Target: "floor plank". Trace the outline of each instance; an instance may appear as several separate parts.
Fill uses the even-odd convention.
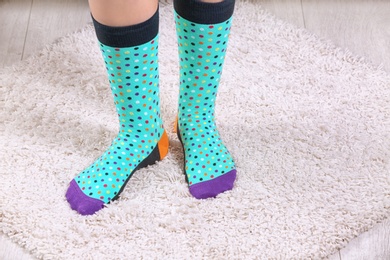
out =
[[[353,240],[344,248],[340,251],[340,255],[342,260],[359,260],[374,259],[372,260],[381,259],[390,259],[390,219],[388,219],[377,225],[376,225],[370,230],[362,234]]]
[[[26,41],[23,58],[24,59],[41,49],[46,45],[51,43],[58,38],[75,31],[79,29],[91,21],[91,18],[88,9],[88,2],[80,0],[64,0],[60,1],[46,0],[34,0],[31,10],[31,16],[29,22],[29,29],[26,36]]]
[[[330,39],[339,46],[350,50],[353,54],[364,57],[375,65],[383,64],[385,70],[390,72],[390,12],[390,1],[377,0],[363,1],[327,0],[328,1],[318,0],[302,0],[302,6],[306,29],[326,39]]]
[[[7,237],[7,236],[0,233],[0,259],[5,260],[32,260],[36,259],[32,256],[31,256],[29,252],[21,247],[17,244],[12,242],[10,238]]]
[[[9,0],[7,1],[0,1],[0,33],[1,37],[0,42],[0,68],[11,65],[18,61],[22,60],[23,51],[30,13],[31,8],[32,0],[21,0],[15,1]]]
[[[267,10],[278,18],[293,24],[301,28],[305,28],[302,9],[301,0],[252,0],[252,1],[260,3],[263,8]]]

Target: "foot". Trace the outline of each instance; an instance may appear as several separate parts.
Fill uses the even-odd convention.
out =
[[[93,214],[115,199],[117,199],[134,172],[142,168],[153,164],[157,161],[161,160],[168,154],[168,138],[165,131],[156,137],[159,141],[154,145],[148,145],[152,140],[145,141],[141,136],[125,134],[120,134],[102,156],[72,180],[66,193],[66,197],[72,209],[83,215],[89,215]]]
[[[215,197],[221,193],[232,189],[236,178],[236,170],[233,158],[223,143],[220,137],[213,120],[206,120],[202,122],[196,119],[194,124],[193,119],[182,119],[177,125],[177,133],[182,145],[184,151],[185,163],[184,169],[190,192],[196,199],[205,199]]]

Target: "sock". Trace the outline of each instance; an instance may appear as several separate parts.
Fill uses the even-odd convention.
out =
[[[180,86],[177,130],[179,138],[182,144],[185,156],[185,172],[190,192],[195,198],[202,199],[214,197],[223,192],[232,189],[236,176],[236,168],[232,157],[223,143],[216,127],[214,114],[216,98],[225,55],[234,7],[234,0],[228,0],[218,3],[204,3],[197,0],[174,0],[176,28],[177,32],[180,66]]]
[[[158,76],[158,10],[149,20],[136,25],[124,27],[111,27],[103,25],[93,19],[96,32],[105,63],[114,100],[119,119],[119,132],[109,148],[93,163],[72,180],[66,194],[66,198],[70,204],[71,208],[83,215],[90,215],[103,208],[105,204],[117,199],[134,172],[139,169],[155,163],[166,155],[168,151],[168,139],[163,127],[162,121],[160,117]]]

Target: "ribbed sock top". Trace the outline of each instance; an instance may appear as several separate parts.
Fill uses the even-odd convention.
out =
[[[174,8],[177,13],[182,17],[189,21],[200,24],[214,24],[221,23],[229,19],[233,15],[235,0],[225,0],[221,2],[217,3],[206,3],[199,0],[174,0]]]
[[[116,47],[120,48],[127,47],[131,47],[143,44],[152,40],[158,34],[159,24],[159,9],[153,16],[147,20],[141,23],[133,25],[127,26],[116,27],[104,25],[100,23],[92,16],[92,18],[98,40],[105,45],[112,47]]]

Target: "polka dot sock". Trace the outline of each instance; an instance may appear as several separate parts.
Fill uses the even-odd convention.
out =
[[[66,194],[66,198],[70,204],[71,208],[83,215],[90,215],[103,208],[105,204],[117,199],[134,172],[139,169],[155,163],[166,155],[168,151],[168,139],[160,117],[158,77],[158,11],[149,21],[137,25],[126,27],[110,27],[100,24],[94,19],[95,28],[105,63],[114,100],[119,119],[120,126],[118,135],[112,142],[111,146],[94,162],[72,180]]]
[[[234,1],[229,0],[216,4],[208,4],[193,0],[175,0],[174,3],[176,12],[175,17],[178,40],[180,67],[180,87],[177,131],[185,154],[185,172],[190,192],[195,198],[202,199],[214,197],[223,192],[232,189],[236,176],[236,168],[232,157],[223,143],[216,127],[214,114],[216,97],[223,65],[231,25],[231,21],[234,7]]]

